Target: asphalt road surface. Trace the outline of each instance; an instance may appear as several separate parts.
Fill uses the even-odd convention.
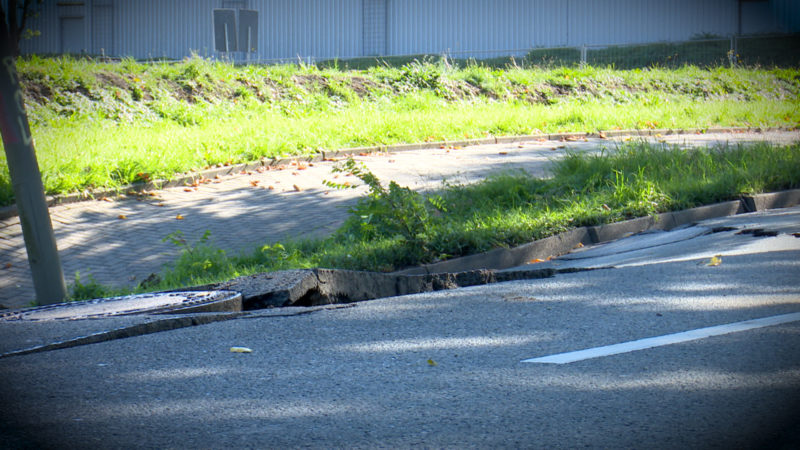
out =
[[[609,244],[606,251],[586,249],[579,271],[543,279],[511,282],[323,308],[272,310],[228,321],[48,352],[0,359],[0,430],[3,447],[60,448],[382,448],[797,448],[800,442],[800,276],[800,209],[711,220],[716,232],[641,238],[642,245]],[[742,322],[750,323],[750,329],[709,336],[689,335],[692,340],[606,355],[602,347]],[[587,358],[563,364],[529,361],[551,355],[596,348]],[[788,316],[785,323],[766,325],[748,320]],[[760,223],[769,234],[739,233]],[[577,260],[574,256],[553,261],[566,266]],[[231,353],[233,346],[250,348],[252,353]]]

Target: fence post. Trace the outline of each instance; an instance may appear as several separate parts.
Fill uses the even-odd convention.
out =
[[[587,48],[585,44],[583,44],[581,48],[581,58],[580,65],[582,69],[586,64],[587,60]]]

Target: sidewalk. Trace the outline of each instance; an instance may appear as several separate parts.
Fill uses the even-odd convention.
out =
[[[211,242],[230,253],[250,250],[256,245],[287,238],[323,236],[335,230],[346,217],[347,207],[365,192],[364,187],[343,191],[332,190],[323,185],[323,179],[334,180],[331,170],[334,162],[300,163],[277,170],[267,170],[223,177],[193,186],[171,188],[138,197],[99,200],[54,206],[50,212],[67,282],[71,283],[78,272],[84,282],[90,274],[100,283],[121,286],[134,286],[176,258],[180,250],[162,239],[179,229],[190,244],[196,242],[206,231],[210,231]],[[564,155],[567,150],[592,151],[615,146],[615,140],[593,138],[583,141],[528,141],[518,143],[408,151],[389,154],[375,154],[356,157],[383,181],[391,180],[416,189],[436,188],[444,178],[451,182],[474,182],[493,172],[511,169],[523,169],[535,176],[544,176],[550,160]],[[18,217],[0,221],[0,305],[9,308],[25,307],[35,299]],[[800,131],[787,132],[745,133],[665,136],[658,141],[698,146],[759,141],[765,140],[783,144],[800,141]],[[341,174],[335,181],[359,181]]]

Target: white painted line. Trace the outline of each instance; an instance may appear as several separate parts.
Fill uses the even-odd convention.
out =
[[[709,327],[672,334],[643,339],[605,346],[529,359],[520,361],[526,363],[541,363],[564,364],[589,359],[636,351],[656,347],[702,339],[704,338],[787,323],[800,321],[800,313],[786,314]]]

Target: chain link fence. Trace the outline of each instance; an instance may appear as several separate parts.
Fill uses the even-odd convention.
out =
[[[537,66],[566,66],[585,65],[628,69],[650,67],[674,68],[689,65],[704,67],[731,66],[762,67],[800,67],[800,35],[740,36],[717,39],[702,39],[679,42],[619,45],[595,45],[578,47],[538,48],[531,50],[525,57],[526,64]]]
[[[362,69],[378,65],[400,66],[417,61],[442,62],[461,67],[471,64],[477,64],[499,68],[511,66],[530,67],[590,66],[629,69],[652,67],[675,68],[690,65],[701,67],[787,67],[800,68],[800,34],[775,35],[734,36],[725,38],[696,39],[687,41],[640,44],[608,45],[588,45],[577,47],[554,47],[527,49],[475,51],[445,51],[435,54],[391,55],[343,59],[320,59],[310,56],[298,56],[294,58],[264,60],[234,61],[239,64],[275,64],[288,63],[316,65],[346,69]]]
[[[492,67],[503,68],[509,66],[531,67],[588,66],[630,69],[652,67],[674,68],[690,65],[701,67],[800,67],[800,33],[777,35],[735,36],[726,38],[697,39],[688,41],[639,44],[611,45],[589,45],[577,47],[556,47],[525,49],[455,52],[447,50],[439,54],[423,54],[369,57],[335,61],[337,66],[343,68],[360,69],[378,64],[383,65],[399,66],[416,61],[437,61],[446,60],[448,64],[462,67],[469,64],[479,64]],[[317,61],[312,58],[299,58],[306,63],[319,63],[324,66],[330,66],[334,61]]]

